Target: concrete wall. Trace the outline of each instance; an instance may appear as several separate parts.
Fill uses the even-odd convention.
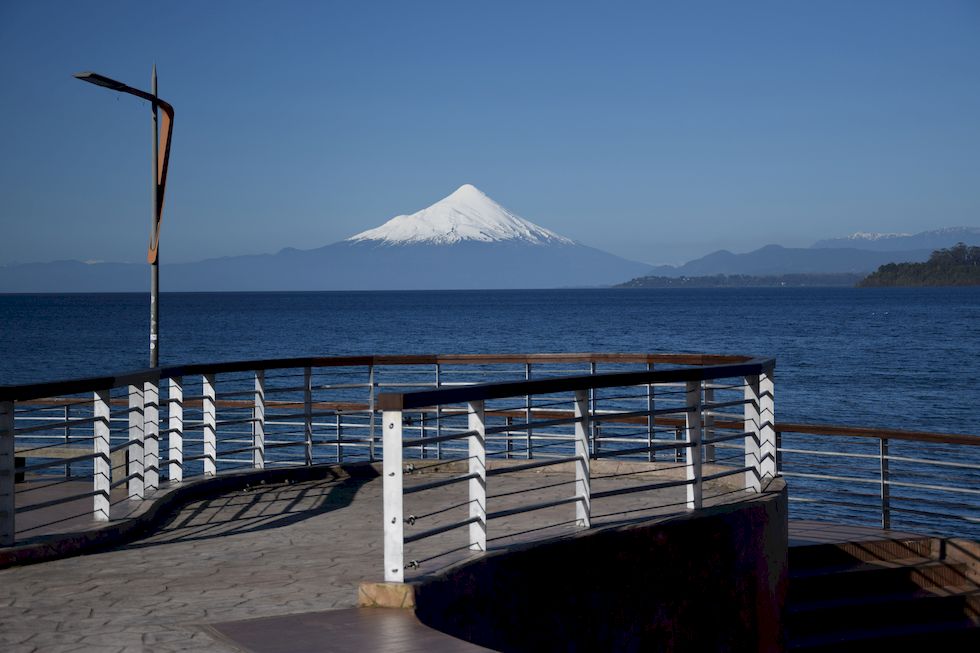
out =
[[[787,496],[784,482],[777,478],[763,494],[744,502],[715,507],[653,524],[616,527],[587,532],[568,539],[492,554],[413,583],[417,615],[425,624],[493,649],[520,651],[782,651],[782,613],[787,587]]]

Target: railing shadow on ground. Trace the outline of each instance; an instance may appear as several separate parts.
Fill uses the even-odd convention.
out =
[[[193,542],[237,535],[243,535],[288,527],[350,506],[363,486],[375,479],[377,474],[361,473],[299,484],[289,482],[278,484],[260,483],[242,490],[230,497],[226,495],[198,500],[178,508],[147,536],[119,548],[137,549],[182,542]],[[224,515],[228,508],[234,508],[234,514]],[[259,510],[265,514],[251,515],[254,510]],[[280,508],[273,506],[284,502],[288,504]],[[283,493],[293,495],[284,498]]]

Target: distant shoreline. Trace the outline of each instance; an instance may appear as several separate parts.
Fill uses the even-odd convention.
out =
[[[893,263],[881,266],[876,271],[860,282],[860,287],[931,287],[980,286],[980,247],[968,246],[962,242],[953,247],[934,251],[928,261],[921,263]]]
[[[622,284],[617,284],[614,288],[746,288],[755,287],[759,288],[800,287],[855,287],[866,277],[862,273],[827,273],[823,274],[748,275],[724,275],[668,277],[656,276],[638,277]]]

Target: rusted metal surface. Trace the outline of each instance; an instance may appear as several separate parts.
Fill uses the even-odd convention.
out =
[[[964,434],[952,434],[905,430],[841,425],[789,423],[776,423],[775,430],[781,433],[790,433],[823,436],[843,436],[918,441],[942,444],[953,444],[975,446],[980,445],[980,436]]]
[[[157,150],[157,157],[156,166],[157,172],[155,200],[155,217],[150,234],[147,258],[149,265],[157,262],[159,246],[160,232],[171,146],[174,111],[172,106],[154,95],[150,96],[152,102],[163,111],[160,123],[159,144]]]

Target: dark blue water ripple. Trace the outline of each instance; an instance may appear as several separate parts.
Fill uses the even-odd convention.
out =
[[[780,420],[833,422],[972,433],[980,422],[980,377],[975,373],[980,359],[980,289],[790,289],[611,290],[164,294],[161,300],[162,364],[289,356],[394,353],[568,352],[572,351],[727,352],[769,355],[777,357],[777,409]],[[108,373],[146,366],[148,297],[140,294],[0,296],[0,383],[7,384]]]

